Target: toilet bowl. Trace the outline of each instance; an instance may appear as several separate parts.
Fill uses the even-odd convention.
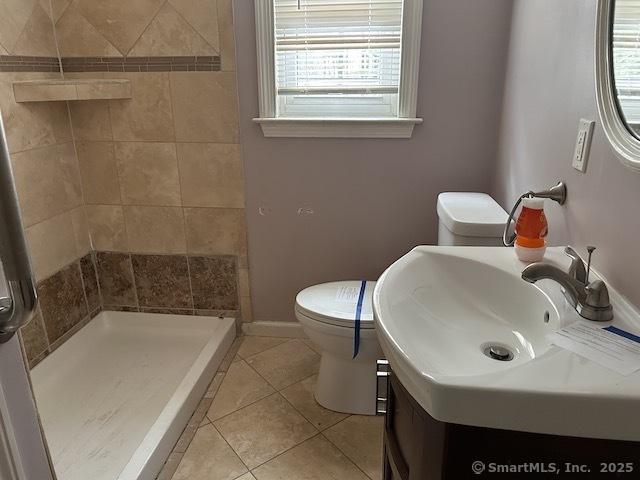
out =
[[[318,403],[328,409],[351,414],[374,415],[376,411],[376,360],[383,357],[376,335],[371,302],[375,282],[366,282],[364,289],[362,281],[343,281],[315,285],[300,292],[296,298],[295,313],[307,336],[321,350],[321,359],[319,372],[314,394]],[[358,310],[360,319],[359,342],[357,353],[354,358],[354,339],[356,331],[356,319]],[[357,304],[362,296],[360,310]]]
[[[321,350],[320,370],[314,396],[319,404],[329,409],[346,413],[375,415],[376,410],[376,360],[382,358],[382,352],[377,340],[371,302],[375,282],[367,282],[363,293],[360,317],[360,338],[358,354],[354,357],[355,322],[362,281],[348,281],[321,284],[310,287],[300,292],[296,298],[295,313],[307,335]],[[477,246],[502,245],[502,233],[508,215],[493,198],[485,193],[465,192],[444,192],[439,195],[437,205],[439,220],[438,245],[472,245]]]

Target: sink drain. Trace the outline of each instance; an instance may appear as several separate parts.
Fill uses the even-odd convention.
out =
[[[500,345],[489,345],[484,348],[483,353],[490,358],[500,361],[511,361],[514,357],[513,352],[508,348],[504,346]]]

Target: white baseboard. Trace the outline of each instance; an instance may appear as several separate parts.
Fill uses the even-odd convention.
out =
[[[254,336],[268,336],[294,338],[307,338],[300,323],[296,322],[284,322],[262,321],[255,322],[242,323],[242,329],[245,335]]]

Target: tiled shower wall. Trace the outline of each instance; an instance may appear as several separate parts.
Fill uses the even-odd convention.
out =
[[[57,55],[53,24],[49,15],[48,3],[29,0],[0,0],[0,109],[4,122],[28,245],[41,298],[42,310],[47,310],[48,327],[46,332],[41,309],[34,318],[21,332],[30,362],[36,362],[39,355],[49,348],[49,338],[54,346],[62,336],[61,332],[80,315],[89,317],[78,260],[90,252],[91,247],[83,200],[79,168],[74,146],[72,129],[66,103],[17,104],[13,98],[12,82],[18,80],[57,79],[61,78]],[[57,298],[69,298],[70,309],[64,312],[49,300]],[[83,306],[79,299],[78,290],[85,309],[72,307]]]
[[[251,321],[244,209],[243,173],[239,145],[231,0],[52,0],[52,16],[48,15],[48,0],[0,0],[0,54],[57,56],[54,29],[66,78],[126,78],[132,82],[133,99],[123,100],[14,104],[10,81],[19,78],[47,78],[51,73],[26,74],[0,73],[0,106],[6,123],[24,219],[41,296],[42,314],[23,330],[23,338],[32,364],[85,324],[95,310],[95,297],[104,308],[185,313],[227,313]],[[23,47],[26,35],[36,36],[32,49]],[[16,34],[10,39],[3,25],[10,21]],[[55,299],[47,303],[47,293]]]

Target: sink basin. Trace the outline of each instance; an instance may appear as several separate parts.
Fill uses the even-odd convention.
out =
[[[389,333],[396,338],[402,338],[406,353],[420,359],[422,373],[433,375],[476,375],[511,368],[544,353],[552,346],[545,336],[559,327],[559,313],[547,295],[533,285],[519,280],[513,274],[477,260],[436,249],[414,251],[400,279],[385,289],[388,302],[384,305],[389,315],[402,321],[388,326]],[[512,359],[501,361],[488,355],[490,346],[498,346],[512,353]]]
[[[640,421],[635,420],[640,396],[640,371],[625,377],[552,344],[548,339],[549,334],[581,318],[565,300],[559,285],[547,279],[531,285],[520,278],[525,265],[517,259],[512,249],[499,247],[453,247],[424,246],[416,248],[390,266],[378,281],[372,298],[378,338],[395,374],[420,405],[434,418],[445,422],[551,434],[640,441]],[[609,323],[636,332],[640,331],[639,313],[610,287],[611,300],[617,316]],[[566,270],[570,262],[560,247],[548,249],[544,260]],[[629,429],[630,417],[639,425]]]

